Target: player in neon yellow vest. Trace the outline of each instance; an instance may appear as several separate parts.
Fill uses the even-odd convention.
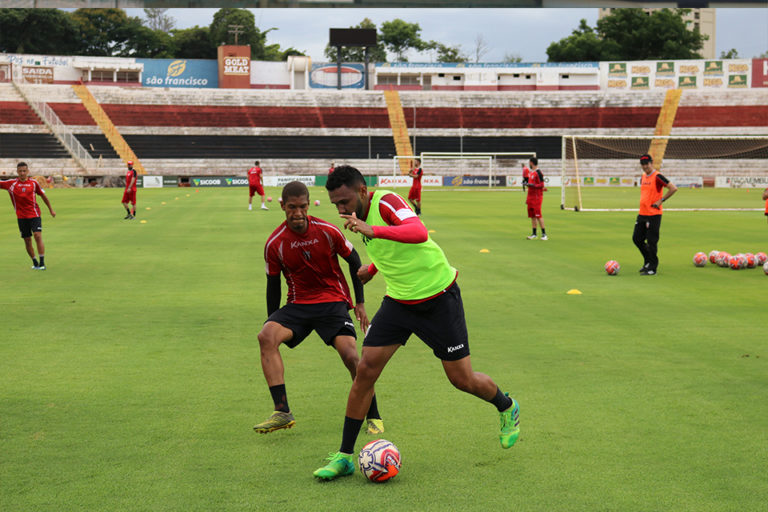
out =
[[[369,192],[364,178],[358,170],[349,166],[340,166],[329,177],[326,185],[330,200],[337,208],[347,229],[361,234],[372,264],[361,266],[358,276],[365,285],[376,273],[381,273],[386,283],[387,293],[364,338],[361,360],[348,399],[340,450],[330,457],[327,465],[315,471],[314,477],[328,480],[354,473],[355,443],[373,395],[374,384],[397,349],[405,345],[411,334],[415,334],[427,344],[439,359],[450,382],[457,388],[492,403],[499,411],[501,424],[499,437],[502,448],[510,448],[519,437],[519,407],[517,402],[501,391],[490,377],[472,369],[463,305],[456,277],[458,272],[451,267],[439,246],[429,238],[426,228],[404,199],[395,193],[383,190]]]

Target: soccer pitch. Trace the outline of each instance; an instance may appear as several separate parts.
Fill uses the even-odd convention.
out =
[[[288,397],[298,424],[292,429],[259,436],[251,427],[271,414],[272,403],[260,369],[257,334],[266,316],[263,244],[284,216],[275,201],[268,211],[248,211],[246,189],[176,189],[139,190],[138,219],[125,221],[118,189],[48,191],[58,217],[43,216],[47,272],[31,271],[10,203],[0,207],[0,278],[3,325],[0,350],[0,511],[115,510],[125,511],[490,510],[551,511],[760,510],[768,500],[764,466],[768,456],[768,352],[765,307],[768,279],[760,269],[694,268],[691,259],[696,251],[758,252],[768,250],[768,226],[762,212],[666,212],[661,229],[659,275],[639,276],[642,260],[631,240],[635,214],[560,211],[558,189],[544,195],[544,216],[550,241],[526,241],[530,229],[521,192],[424,190],[422,219],[457,270],[467,316],[474,369],[488,374],[521,403],[521,438],[510,451],[499,448],[498,415],[492,405],[452,388],[430,350],[415,337],[397,352],[376,385],[386,433],[402,452],[403,470],[391,483],[369,484],[359,473],[331,482],[316,482],[311,474],[339,444],[350,379],[337,354],[313,335],[295,350],[283,349]],[[758,190],[680,190],[668,206],[724,204],[760,209]],[[323,189],[313,188],[311,214],[341,224]],[[383,296],[383,281],[376,277],[366,288],[367,314],[372,318]],[[591,205],[612,204],[614,189],[590,190]],[[602,265],[611,258],[622,264],[619,276],[606,276]],[[366,263],[370,261],[358,236],[347,233]],[[372,438],[362,432],[356,450]]]

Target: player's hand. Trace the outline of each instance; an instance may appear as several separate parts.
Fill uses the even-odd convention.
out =
[[[652,207],[656,209],[660,209],[660,208],[662,201],[660,200],[655,202],[652,205]]]
[[[352,215],[341,214],[341,216],[344,220],[344,228],[348,229],[353,232],[358,232],[372,239],[374,235],[373,228],[363,221],[357,218],[356,213],[353,212]]]
[[[359,303],[354,306],[355,316],[359,323],[364,335],[366,333],[370,324],[367,315],[365,308],[364,303]]]
[[[372,279],[373,275],[369,271],[367,265],[362,265],[357,272],[357,276],[360,281],[364,285]]]
[[[56,213],[55,211],[51,209],[50,212],[50,213],[52,217],[56,217]]]

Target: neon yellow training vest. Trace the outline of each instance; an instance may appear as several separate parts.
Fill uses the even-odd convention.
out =
[[[404,300],[417,300],[433,296],[443,291],[455,280],[456,271],[448,262],[441,248],[429,237],[425,243],[413,244],[375,238],[371,239],[364,238],[368,255],[386,281],[386,294],[393,299]],[[385,190],[377,190],[373,196],[366,222],[372,226],[387,226],[386,222],[382,219],[379,209],[379,202],[383,196],[392,192]]]

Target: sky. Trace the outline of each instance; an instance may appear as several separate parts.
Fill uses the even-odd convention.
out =
[[[410,23],[418,23],[421,28],[421,39],[434,40],[449,46],[459,45],[473,62],[478,38],[482,38],[487,49],[481,60],[485,62],[501,62],[506,55],[517,55],[525,62],[543,62],[547,60],[546,49],[552,43],[570,35],[583,17],[594,28],[598,15],[598,8],[466,9],[360,9],[324,9],[308,8],[270,9],[250,9],[254,14],[257,26],[262,30],[277,28],[267,35],[267,44],[277,43],[284,49],[293,47],[308,54],[314,62],[327,62],[323,53],[329,37],[329,28],[346,28],[359,24],[365,17],[370,18],[379,28],[383,22],[399,18]],[[716,57],[734,47],[741,58],[752,58],[768,51],[768,8],[719,8],[716,12]],[[176,20],[176,28],[209,25],[217,9],[169,9],[167,14]],[[436,59],[434,54],[419,54],[412,51],[407,56],[410,62],[428,62]],[[130,16],[144,17],[143,9],[125,9]]]

